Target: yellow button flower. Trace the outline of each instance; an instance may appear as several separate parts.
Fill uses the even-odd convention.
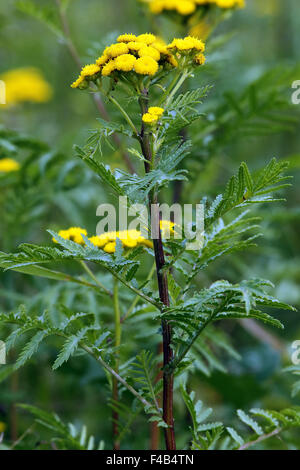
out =
[[[0,422],[0,434],[5,432],[6,428],[6,424],[4,422]]]
[[[150,10],[152,14],[158,15],[164,12],[172,11],[177,13],[182,16],[190,16],[194,14],[199,7],[210,6],[216,6],[222,9],[230,9],[238,7],[242,9],[245,5],[245,0],[139,0],[148,4]]]
[[[187,1],[183,0],[179,2],[177,2],[176,7],[177,12],[182,15],[189,15],[195,12],[196,8],[196,6],[194,2],[193,1],[185,0]]]
[[[93,77],[99,73],[100,71],[101,70],[99,65],[95,64],[91,64],[83,67],[81,72],[81,76],[85,78],[89,78]]]
[[[105,49],[104,54],[110,57],[110,58],[114,58],[124,54],[127,54],[129,51],[128,46],[124,43],[120,43],[116,44],[113,44]]]
[[[189,36],[188,36],[183,39],[174,39],[171,44],[170,44],[166,47],[170,50],[175,50],[179,51],[188,52],[194,50],[196,50],[200,52],[204,52],[205,48],[205,44],[200,40],[196,38]]]
[[[137,52],[142,48],[145,46],[142,42],[132,41],[134,42],[131,42],[127,43],[127,46],[130,51]]]
[[[58,235],[63,238],[63,239],[72,241],[81,245],[84,245],[85,243],[83,238],[82,235],[87,236],[87,232],[86,230],[79,227],[72,227],[66,230],[62,230],[58,232]],[[58,243],[54,238],[53,237],[53,242]]]

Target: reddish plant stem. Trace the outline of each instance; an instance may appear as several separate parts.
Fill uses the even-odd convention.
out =
[[[162,320],[163,351],[163,419],[169,427],[164,429],[165,436],[166,450],[176,450],[176,446],[174,428],[173,405],[173,392],[174,376],[169,367],[173,360],[173,352],[171,347],[172,333],[171,327],[167,321]],[[159,234],[159,238],[153,240],[157,274],[159,294],[161,302],[167,307],[169,306],[169,297],[167,273],[163,269],[165,265],[165,258],[163,245],[161,236],[159,206],[156,192],[152,192],[149,198],[149,202],[153,233]],[[147,174],[152,168],[152,156],[150,137],[143,123],[140,135],[141,148],[145,159],[145,170]],[[148,90],[144,89],[140,98],[140,103],[142,115],[148,111],[148,107],[149,99]],[[156,220],[152,220],[153,213],[157,214]]]

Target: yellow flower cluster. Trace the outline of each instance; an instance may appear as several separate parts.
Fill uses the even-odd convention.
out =
[[[243,8],[245,5],[245,0],[141,0],[149,4],[150,11],[154,14],[160,14],[165,11],[174,11],[181,15],[187,16],[193,14],[196,10],[198,6],[216,5],[217,7],[225,9],[229,9],[238,7]]]
[[[156,124],[159,119],[163,114],[164,113],[164,109],[160,107],[151,107],[147,110],[149,111],[143,115],[142,119],[144,123],[152,125],[152,124]]]
[[[12,105],[25,102],[42,103],[49,101],[52,96],[52,89],[48,82],[46,82],[40,71],[34,68],[18,68],[6,72],[1,75],[0,78],[5,84],[6,94],[6,105]]]
[[[204,44],[200,41],[191,37],[179,40],[175,40],[168,46],[161,40],[151,33],[136,36],[132,34],[125,34],[118,37],[117,43],[113,44],[106,48],[101,56],[97,59],[95,64],[88,65],[83,68],[79,77],[71,86],[74,88],[85,89],[89,86],[89,82],[94,82],[102,77],[117,76],[117,74],[129,73],[133,72],[142,76],[153,76],[161,69],[169,67],[177,67],[178,63],[176,53],[179,51],[183,52],[194,51],[204,52]],[[195,60],[193,65],[199,65],[199,61]]]
[[[4,159],[0,159],[0,173],[7,173],[17,171],[20,169],[20,164],[16,161],[14,159],[8,158],[2,158]]]
[[[143,246],[153,248],[152,241],[148,240],[147,238],[143,237],[141,232],[137,230],[127,230],[123,231],[111,232],[104,233],[98,236],[94,236],[88,239],[94,246],[110,254],[116,252],[116,240],[119,239],[125,249],[132,249],[138,246]],[[85,242],[82,235],[87,236],[87,231],[79,227],[73,227],[66,230],[62,230],[58,232],[58,235],[64,239],[72,241],[81,245],[85,245]],[[167,234],[174,234],[174,223],[163,219],[160,224],[162,235]],[[53,243],[58,243],[54,238],[53,239]]]

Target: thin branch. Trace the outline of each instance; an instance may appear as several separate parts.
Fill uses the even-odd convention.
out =
[[[137,295],[133,301],[131,305],[126,313],[121,319],[121,323],[125,322],[126,320],[132,313],[139,302],[140,300],[140,296]],[[147,282],[149,282],[152,278],[156,270],[156,266],[155,263],[154,263],[150,272],[147,278]]]

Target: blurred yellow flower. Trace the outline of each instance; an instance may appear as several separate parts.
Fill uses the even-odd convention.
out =
[[[0,79],[5,83],[6,89],[6,105],[12,105],[25,102],[42,103],[49,101],[52,97],[53,91],[49,83],[44,78],[39,70],[34,68],[19,68],[17,69],[13,69],[1,74]]]
[[[0,159],[0,173],[7,173],[17,171],[20,169],[20,165],[16,160],[9,158],[2,158],[4,159]]]

